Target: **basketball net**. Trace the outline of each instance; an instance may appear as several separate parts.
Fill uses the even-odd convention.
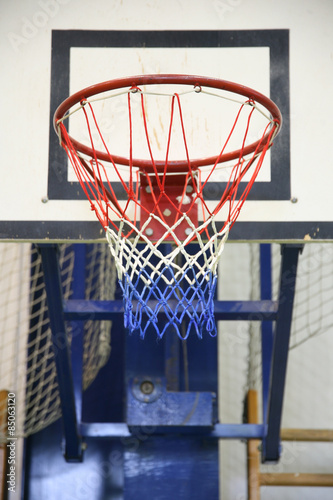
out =
[[[116,263],[119,283],[123,293],[125,325],[131,333],[138,332],[143,339],[147,332],[153,330],[160,339],[168,331],[175,331],[180,338],[185,339],[194,331],[200,339],[206,333],[214,337],[217,331],[214,316],[214,301],[216,294],[218,263],[230,230],[237,218],[259,172],[266,154],[279,128],[278,120],[269,116],[259,139],[249,148],[248,143],[251,132],[251,122],[255,112],[261,112],[253,99],[247,98],[238,101],[236,114],[229,134],[216,157],[199,160],[191,160],[184,124],[181,93],[167,94],[170,101],[169,114],[165,119],[168,126],[165,158],[156,161],[151,142],[153,131],[149,129],[146,101],[149,95],[157,93],[144,90],[134,83],[121,93],[127,95],[127,105],[129,144],[129,156],[127,160],[111,153],[94,111],[94,101],[81,92],[77,108],[58,118],[56,113],[55,126],[62,145],[93,210],[104,229],[111,253]],[[145,160],[137,159],[133,152],[133,131],[132,100],[134,94],[139,94],[143,130],[149,158]],[[228,176],[223,193],[213,208],[211,202],[206,200],[205,194],[214,173],[224,166],[228,162]],[[84,147],[69,135],[64,122],[73,113],[81,113],[89,142],[88,147]],[[172,141],[172,132],[176,116],[180,124],[185,160],[175,162],[168,157]],[[227,148],[240,119],[246,112],[240,150],[227,153]],[[193,85],[190,91],[199,94],[205,91],[202,86]],[[109,95],[97,99],[110,99]],[[96,145],[97,140],[102,147]]]

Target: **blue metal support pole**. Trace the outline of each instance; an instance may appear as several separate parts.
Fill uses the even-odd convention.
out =
[[[249,320],[264,321],[262,320],[273,321],[277,319],[277,313],[278,303],[270,300],[250,301],[220,301],[216,300],[214,303],[214,312],[216,321],[227,320]],[[71,300],[64,301],[64,315],[66,320],[105,320],[118,319],[122,320],[124,312],[123,304],[122,300],[105,301],[93,300]],[[178,303],[175,299],[168,301],[169,306],[176,308]]]
[[[167,426],[145,426],[153,431],[150,437],[157,436],[164,436],[169,437],[174,435],[179,439],[182,437],[214,440],[223,439],[262,439],[265,433],[265,426],[261,424],[234,424],[224,423],[215,425],[210,431],[205,428],[201,430],[197,427],[193,429],[189,426],[183,425],[165,427]],[[113,439],[126,438],[132,438],[132,433],[127,424],[123,423],[81,423],[82,434],[84,437]]]
[[[269,396],[267,414],[267,433],[262,445],[262,462],[275,462],[279,460],[280,454],[280,433],[287,364],[294,297],[299,253],[303,249],[302,245],[282,245],[282,258],[280,276],[280,283],[278,305],[278,315],[275,327],[273,349],[271,363]]]
[[[261,327],[262,366],[262,401],[263,423],[266,423],[267,419],[270,377],[270,371],[273,346],[273,325],[272,321],[264,320],[263,319]],[[260,296],[262,301],[265,300],[272,301],[272,267],[271,244],[260,244]]]
[[[71,358],[73,378],[73,383],[75,400],[76,412],[79,427],[82,419],[82,402],[83,380],[83,347],[84,325],[83,321],[73,321],[71,325],[71,332],[72,336],[71,343]],[[74,251],[74,264],[72,274],[72,292],[71,296],[73,300],[81,300],[85,298],[85,279],[86,257],[86,244],[75,244],[70,247],[70,251]]]
[[[51,327],[59,389],[61,403],[62,417],[65,445],[64,453],[67,461],[81,461],[82,457],[81,440],[78,430],[73,384],[72,371],[70,356],[70,350],[66,330],[63,311],[63,301],[58,256],[58,249],[57,245],[49,244],[38,245],[41,254],[47,298],[49,317]]]

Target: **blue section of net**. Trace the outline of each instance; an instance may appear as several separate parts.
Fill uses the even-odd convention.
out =
[[[151,280],[149,271],[143,268],[137,273],[134,280],[125,272],[119,282],[123,292],[124,302],[124,322],[130,333],[138,332],[143,339],[148,330],[154,330],[161,339],[167,330],[174,330],[181,339],[186,339],[193,331],[200,339],[206,334],[216,337],[217,331],[214,316],[214,300],[217,282],[217,275],[208,270],[203,273],[196,273],[194,268],[189,267],[180,275],[174,271],[173,265],[165,265],[159,269],[158,276]]]

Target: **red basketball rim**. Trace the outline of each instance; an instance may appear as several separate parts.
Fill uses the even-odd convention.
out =
[[[178,84],[212,88],[226,91],[243,96],[260,104],[269,112],[277,127],[275,138],[278,133],[282,123],[282,117],[279,109],[273,101],[257,91],[243,85],[219,79],[191,75],[164,74],[160,75],[141,75],[106,81],[86,88],[74,94],[66,99],[57,109],[55,113],[53,122],[56,133],[58,133],[58,123],[73,106],[84,100],[101,93],[126,87],[130,88],[142,85],[167,84]],[[239,149],[219,156],[219,155],[203,158],[190,160],[192,168],[214,165],[216,162],[221,163],[230,161],[239,158],[241,150]],[[102,161],[110,162],[109,156],[105,153],[98,150],[94,152],[91,148],[70,136],[73,145],[77,151],[92,157],[96,154],[97,158]],[[252,154],[255,150],[258,154],[265,148],[270,136],[270,131],[268,130],[263,139],[254,142],[242,149],[242,156],[246,156]],[[181,160],[177,161],[173,160],[168,162],[169,170],[185,171],[188,167],[188,160]],[[141,169],[148,169],[152,168],[152,164],[151,160],[133,158],[132,165]],[[129,158],[116,155],[112,155],[113,161],[118,164],[129,166]],[[165,161],[156,161],[155,164],[158,169],[162,169],[165,165]]]

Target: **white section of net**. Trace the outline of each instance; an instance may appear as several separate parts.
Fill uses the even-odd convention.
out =
[[[26,436],[40,430],[55,421],[61,416],[59,394],[51,335],[47,313],[47,305],[40,257],[36,249],[29,244],[3,243],[0,247],[0,390],[16,393],[16,436]],[[86,278],[85,294],[87,299],[113,299],[116,285],[116,271],[107,244],[92,245],[87,261],[90,265],[84,270]],[[101,367],[107,362],[110,352],[110,322],[96,322],[88,321],[84,327],[83,384],[84,390],[92,383]],[[71,246],[61,245],[60,262],[64,299],[70,298],[74,257],[74,252]],[[0,440],[6,439],[5,421],[0,430]],[[71,330],[68,324],[68,335],[70,340]],[[0,423],[7,419],[0,415]],[[4,414],[7,408],[1,408]]]
[[[122,219],[117,232],[112,228],[107,228],[106,235],[112,255],[115,259],[118,273],[118,279],[122,279],[124,273],[132,280],[139,275],[142,268],[147,267],[151,272],[148,280],[142,277],[145,285],[153,284],[155,280],[159,278],[161,268],[170,266],[175,270],[171,280],[164,275],[163,279],[166,285],[174,283],[184,275],[188,268],[194,268],[198,280],[209,270],[215,275],[217,271],[217,266],[229,233],[229,224],[222,232],[218,232],[211,218],[196,228],[190,218],[184,213],[173,226],[169,226],[155,214],[151,213],[144,225],[139,229],[129,221]],[[152,242],[145,234],[146,229],[151,223],[153,218],[165,227],[165,234],[156,242]],[[190,235],[183,241],[179,240],[174,230],[185,220],[191,229]],[[199,251],[193,255],[187,251],[186,245],[193,240],[199,245]],[[174,246],[172,252],[165,255],[162,250],[162,245],[169,242],[170,235]],[[209,240],[205,241],[203,230],[209,227],[214,233]],[[126,226],[134,232],[134,237],[126,238],[122,236]],[[177,261],[178,256],[183,256],[185,262],[179,265]],[[152,256],[158,257],[158,264],[152,264],[151,260]],[[187,285],[194,286],[194,280],[189,280]],[[199,258],[203,258],[203,263],[200,262]],[[138,248],[139,243],[144,245]]]

